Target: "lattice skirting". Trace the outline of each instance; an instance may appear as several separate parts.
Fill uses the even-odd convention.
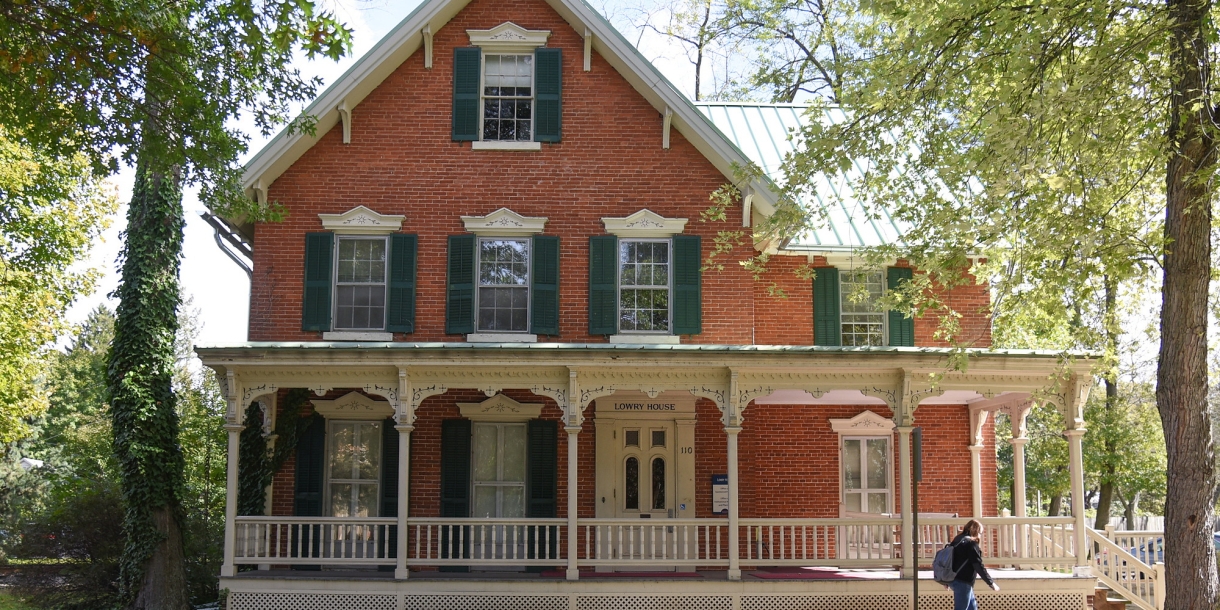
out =
[[[233,592],[228,599],[227,610],[733,610],[733,596],[635,595],[577,595],[573,597],[552,595],[443,594],[395,595],[346,594],[258,593]],[[903,594],[843,594],[839,595],[741,595],[739,603],[740,610],[907,610],[908,596]],[[978,597],[980,610],[1080,610],[1085,604],[1084,594],[1051,594],[987,595]],[[952,597],[945,595],[921,596],[920,610],[952,610]]]

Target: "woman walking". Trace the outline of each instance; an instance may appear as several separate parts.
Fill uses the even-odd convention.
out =
[[[999,587],[992,579],[983,563],[981,550],[978,541],[983,527],[978,520],[971,520],[963,526],[962,530],[953,541],[953,566],[957,575],[949,586],[954,596],[954,610],[979,610],[973,589],[977,573],[993,590],[998,591]]]

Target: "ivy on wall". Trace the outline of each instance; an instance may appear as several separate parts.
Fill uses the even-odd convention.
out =
[[[238,515],[256,516],[265,514],[266,490],[275,475],[296,449],[301,407],[307,402],[309,393],[308,389],[296,388],[288,391],[271,437],[276,441],[270,449],[268,439],[262,435],[261,409],[257,401],[248,406],[244,416],[245,428],[240,435],[238,473]]]

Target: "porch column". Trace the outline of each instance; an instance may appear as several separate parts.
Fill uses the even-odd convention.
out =
[[[1087,527],[1085,515],[1085,499],[1083,475],[1082,448],[1082,439],[1085,429],[1072,429],[1065,432],[1068,441],[1072,512],[1074,518],[1076,565],[1075,573],[1085,572],[1082,576],[1087,576],[1089,570],[1087,558]]]
[[[726,426],[725,430],[727,437],[727,467],[728,489],[728,545],[729,559],[728,580],[739,581],[741,577],[739,545],[738,472],[738,435],[741,430],[741,426]]]
[[[224,428],[228,431],[228,449],[226,483],[226,500],[223,560],[221,570],[221,576],[226,577],[236,576],[236,567],[234,563],[236,534],[235,525],[238,497],[238,467],[240,440],[240,434],[246,426],[239,424],[225,424]]]
[[[983,517],[981,483],[981,452],[983,447],[976,445],[972,445],[969,447],[971,454],[971,479],[972,501],[972,514],[975,519]]]
[[[581,430],[581,426],[565,426],[567,437],[567,562],[566,579],[573,581],[580,579],[577,558],[578,552],[578,436]]]
[[[1014,475],[1013,504],[1014,516],[1018,518],[1026,518],[1026,484],[1024,446],[1029,442],[1027,438],[1015,437],[1010,440],[1013,452],[1013,471]],[[1018,557],[1025,557],[1025,525],[1018,525],[1018,534],[1016,541],[1016,549]]]
[[[914,427],[906,426],[898,426],[897,430],[899,434],[899,455],[900,473],[899,477],[900,497],[900,505],[899,510],[902,521],[901,530],[902,578],[915,578],[917,574],[917,563],[914,553],[912,516],[917,507],[913,507],[912,500],[912,461],[911,434]]]
[[[396,425],[395,429],[399,431],[398,485],[397,544],[395,575],[395,580],[404,580],[408,578],[409,570],[407,566],[408,545],[409,488],[410,450],[410,435],[414,428],[413,425]]]

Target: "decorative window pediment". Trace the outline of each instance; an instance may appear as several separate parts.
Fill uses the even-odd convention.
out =
[[[526,217],[506,208],[501,208],[485,216],[461,216],[467,231],[476,235],[497,236],[524,236],[542,233],[548,219],[544,217]]]
[[[833,431],[839,434],[848,435],[889,435],[893,433],[894,425],[893,421],[867,410],[849,419],[829,419]]]
[[[393,416],[394,412],[393,408],[388,401],[375,400],[358,392],[351,392],[335,400],[312,400],[314,411],[329,419],[356,420],[382,420]]]
[[[622,237],[669,237],[682,233],[687,222],[686,218],[666,218],[647,209],[643,209],[624,218],[601,218],[607,233]]]
[[[405,218],[403,215],[385,215],[381,214],[361,205],[340,214],[318,214],[325,229],[346,234],[381,235],[399,231]]]
[[[499,53],[523,53],[530,52],[534,49],[545,45],[551,33],[549,30],[528,30],[511,22],[506,22],[488,30],[467,30],[471,45],[482,48],[484,52]]]
[[[538,418],[543,404],[526,404],[520,403],[502,394],[497,395],[480,403],[458,403],[462,417],[473,421],[512,422],[521,422]]]

